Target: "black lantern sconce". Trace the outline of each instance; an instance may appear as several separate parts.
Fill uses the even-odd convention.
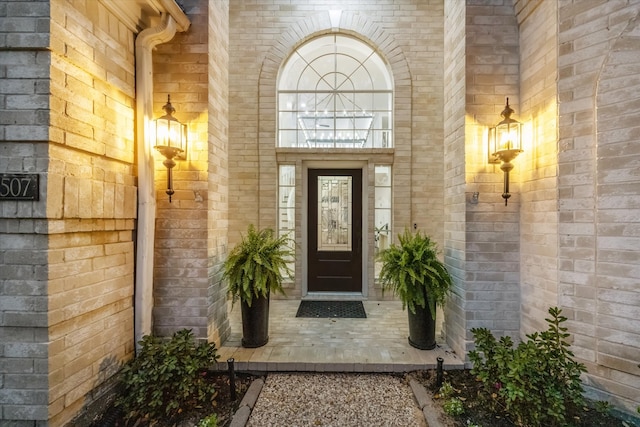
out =
[[[167,103],[162,107],[166,114],[155,120],[156,142],[154,148],[160,152],[165,158],[163,164],[167,169],[167,188],[166,192],[169,196],[169,200],[171,203],[171,198],[174,193],[172,182],[172,170],[176,163],[174,159],[181,160],[185,159],[187,139],[187,125],[180,122],[173,116],[175,110],[170,101],[170,95],[168,95]]]
[[[509,107],[509,100],[507,97],[505,109],[501,113],[503,120],[494,127],[489,128],[488,138],[489,146],[489,163],[497,164],[501,163],[500,169],[504,172],[504,190],[502,196],[505,199],[505,207],[510,197],[509,188],[509,173],[514,167],[511,162],[522,152],[522,124],[510,117],[515,111]]]

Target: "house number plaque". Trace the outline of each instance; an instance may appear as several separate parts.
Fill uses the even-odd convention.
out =
[[[32,201],[39,200],[39,175],[35,174],[0,174],[0,200],[30,200]]]

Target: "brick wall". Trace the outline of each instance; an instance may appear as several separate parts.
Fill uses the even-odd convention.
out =
[[[156,195],[158,203],[157,215],[154,284],[154,332],[165,337],[182,328],[191,328],[197,337],[207,338],[220,344],[230,332],[226,319],[225,292],[219,280],[220,263],[226,251],[227,215],[227,183],[226,160],[228,93],[227,84],[228,6],[226,2],[210,2],[203,0],[185,0],[179,2],[191,22],[189,31],[177,34],[172,41],[158,46],[154,58],[154,109],[159,117],[168,93],[176,110],[175,116],[189,127],[189,142],[186,161],[178,161],[173,173],[175,193],[170,204],[166,193],[166,168],[162,165],[163,157],[156,153]]]
[[[590,393],[599,398],[608,398],[632,413],[640,403],[640,369],[637,365],[640,350],[639,317],[639,263],[640,233],[637,228],[640,180],[637,175],[637,128],[638,102],[636,77],[640,66],[640,52],[638,18],[640,7],[639,2],[581,2],[561,1],[559,8],[559,115],[560,119],[559,146],[559,301],[570,320],[570,331],[574,336],[573,350],[587,365],[590,371],[586,379]]]
[[[133,36],[96,2],[47,2],[2,2],[0,13],[10,17],[2,28],[1,43],[2,110],[0,157],[0,171],[39,173],[41,186],[39,202],[2,202],[2,269],[0,323],[3,369],[0,394],[1,420],[17,425],[63,425],[96,395],[117,367],[132,354],[133,233],[136,199],[133,172]]]
[[[303,41],[332,30],[328,10],[340,10],[339,31],[356,36],[376,47],[390,64],[395,84],[394,227],[394,235],[415,223],[419,229],[442,241],[443,188],[442,183],[442,128],[436,124],[442,119],[442,1],[404,1],[389,4],[374,2],[331,2],[315,5],[298,4],[284,5],[274,1],[273,5],[232,2],[230,12],[230,82],[229,172],[230,180],[229,219],[230,245],[234,244],[250,222],[263,227],[275,227],[276,204],[277,162],[284,159],[302,166],[303,161],[327,159],[321,155],[278,153],[276,149],[276,104],[275,95],[278,71],[284,60]],[[296,288],[290,295],[300,295],[303,262],[299,257],[297,267]],[[368,263],[369,295],[379,297],[379,290],[373,286],[373,263]],[[349,157],[353,160],[374,164],[377,156],[370,154]],[[369,242],[369,254],[373,253],[373,226]],[[302,183],[298,182],[297,196],[302,197]],[[298,232],[298,247],[302,247],[302,233]],[[298,224],[302,223],[301,210],[298,210]],[[418,145],[423,155],[414,155]]]
[[[447,263],[456,277],[454,293],[447,308],[446,337],[453,348],[462,354],[471,349],[473,342],[470,329],[476,327],[487,327],[499,335],[519,336],[519,276],[520,270],[519,247],[519,204],[517,170],[511,174],[512,184],[509,205],[505,206],[502,198],[503,174],[497,165],[488,164],[487,128],[498,123],[508,96],[511,104],[517,108],[519,97],[519,60],[518,29],[512,1],[468,5],[452,2],[445,13],[445,179],[445,232]]]
[[[133,230],[137,204],[134,170],[134,35],[98,2],[88,1],[71,3],[60,0],[51,2],[51,80],[49,157],[47,198],[48,234],[48,281],[49,359],[48,368],[49,390],[49,425],[64,425],[98,394],[103,384],[133,352],[133,290],[134,258]]]
[[[228,76],[229,60],[229,6],[227,1],[209,2],[208,36],[208,62],[209,66],[208,89],[208,103],[210,111],[208,124],[209,136],[208,165],[209,169],[208,222],[208,258],[209,280],[208,296],[209,310],[209,330],[207,335],[210,341],[214,341],[219,344],[228,338],[230,327],[227,319],[226,300],[226,287],[220,280],[220,268],[228,249],[227,238],[229,217],[228,212],[228,154],[229,112],[229,80]]]
[[[520,308],[523,334],[547,328],[545,320],[548,315],[548,308],[557,305],[557,286],[558,264],[557,238],[558,234],[557,147],[558,126],[557,121],[557,27],[556,22],[557,2],[533,1],[520,1],[516,3],[516,12],[519,20],[521,61],[520,68],[520,119],[524,124],[523,146],[524,152],[519,157],[517,166],[521,180],[520,215],[521,304]]]
[[[466,240],[464,223],[465,211],[465,170],[464,165],[466,82],[465,74],[466,70],[465,55],[466,8],[464,2],[445,2],[444,21],[444,124],[444,255],[445,262],[454,280],[454,286],[445,310],[446,322],[444,331],[448,343],[456,353],[464,355],[468,338],[466,330],[467,316],[465,309],[465,295],[466,265],[465,244]]]
[[[4,425],[10,422],[17,427],[34,425],[33,420],[46,420],[48,409],[48,377],[47,284],[48,268],[46,206],[46,172],[49,158],[47,150],[49,107],[49,65],[52,57],[46,48],[49,44],[48,26],[50,11],[48,2],[16,2],[0,4],[0,140],[0,173],[30,173],[39,175],[41,200],[37,202],[4,200],[0,202],[0,366],[0,424]]]

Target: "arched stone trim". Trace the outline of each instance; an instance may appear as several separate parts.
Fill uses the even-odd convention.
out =
[[[394,81],[394,130],[395,152],[397,157],[407,163],[402,165],[395,164],[394,173],[404,175],[396,178],[404,182],[410,182],[411,170],[411,111],[412,107],[411,88],[411,76],[407,60],[393,36],[364,15],[338,11],[325,11],[300,20],[293,24],[288,31],[282,34],[265,56],[261,69],[258,83],[259,99],[258,148],[260,160],[259,185],[259,195],[260,225],[274,227],[276,220],[276,190],[277,174],[275,149],[277,117],[276,102],[276,89],[278,73],[283,63],[296,48],[311,38],[324,34],[335,32],[351,35],[369,44],[388,62]],[[411,192],[410,186],[402,185],[397,188],[393,196],[395,200],[410,200]],[[403,209],[398,211],[395,217],[396,224],[409,224],[411,216],[410,209]]]

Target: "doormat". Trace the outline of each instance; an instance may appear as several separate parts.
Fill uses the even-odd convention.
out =
[[[361,301],[330,301],[302,300],[297,312],[296,317],[313,318],[366,318],[364,307]]]

